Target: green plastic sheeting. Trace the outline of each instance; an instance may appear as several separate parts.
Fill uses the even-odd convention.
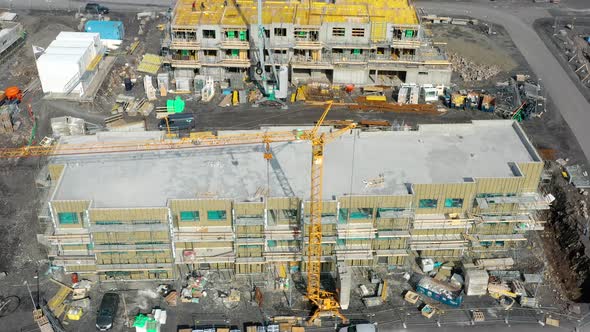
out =
[[[150,318],[143,314],[140,314],[136,316],[134,322],[133,327],[145,327],[147,323]]]
[[[155,319],[148,317],[144,314],[140,314],[135,317],[135,319],[133,325],[133,327],[145,327],[147,332],[157,332],[158,330],[158,323]]]
[[[182,113],[185,107],[185,102],[182,100],[180,96],[177,96],[176,99],[172,100],[167,100],[166,106],[167,108],[167,112],[170,113]]]

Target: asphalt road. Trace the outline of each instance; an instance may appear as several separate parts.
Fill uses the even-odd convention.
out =
[[[464,15],[496,23],[503,26],[511,36],[515,44],[527,60],[532,70],[543,82],[550,97],[576,137],[587,159],[590,157],[590,132],[587,128],[590,124],[590,105],[534,30],[532,24],[536,18],[545,17],[549,15],[545,10],[537,7],[519,8],[501,5],[494,8],[489,4],[460,2],[427,2],[417,2],[417,6],[425,8],[428,12],[452,15]]]
[[[26,9],[43,10],[74,10],[83,9],[87,2],[92,2],[99,3],[107,7],[112,10],[125,11],[135,11],[148,10],[156,8],[165,9],[172,6],[177,0],[0,0],[0,8]]]

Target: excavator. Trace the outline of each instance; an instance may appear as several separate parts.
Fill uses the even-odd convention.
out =
[[[175,139],[167,137],[159,141],[119,141],[99,142],[83,144],[50,144],[0,149],[0,158],[16,158],[37,157],[59,155],[72,155],[150,151],[182,149],[194,149],[205,147],[252,144],[262,144],[264,148],[263,158],[269,162],[274,157],[270,149],[270,143],[305,140],[310,142],[312,146],[311,166],[310,215],[308,250],[306,297],[314,304],[315,308],[308,322],[313,323],[319,316],[337,316],[345,323],[349,320],[340,312],[340,306],[335,293],[326,291],[321,288],[321,277],[322,233],[321,227],[324,153],[325,145],[347,132],[355,128],[357,124],[352,122],[328,133],[319,130],[322,125],[332,106],[333,102],[329,100],[321,116],[312,129],[301,131],[278,131],[249,134],[240,134],[219,136],[209,135]]]

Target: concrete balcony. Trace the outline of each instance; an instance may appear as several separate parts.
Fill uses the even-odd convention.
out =
[[[166,58],[166,62],[170,63],[171,66],[177,68],[200,68],[201,64],[198,58],[194,57],[172,56],[170,56]]]
[[[262,254],[266,259],[266,261],[271,262],[280,262],[293,261],[297,261],[301,260],[301,249],[297,247],[273,247],[268,249]]]
[[[172,246],[168,243],[164,244],[118,244],[114,245],[106,244],[98,244],[94,245],[94,251],[97,252],[122,251],[142,251],[165,250],[170,250]]]
[[[238,57],[227,57],[225,58],[221,58],[217,65],[220,65],[225,67],[240,68],[248,68],[251,66],[250,59],[241,59]]]
[[[235,243],[238,245],[264,245],[264,238],[260,237],[261,238],[237,238],[235,239]]]
[[[313,59],[311,56],[295,55],[289,60],[293,68],[299,68],[322,69],[333,69],[332,61],[331,57],[327,55],[323,55],[318,59]]]
[[[390,44],[392,48],[416,49],[420,48],[420,47],[422,43],[420,40],[414,39],[393,39]]]
[[[170,44],[169,48],[175,50],[199,50],[200,48],[200,43],[196,40],[183,39],[179,39],[175,38],[170,43]]]
[[[237,257],[235,258],[235,262],[239,264],[260,263],[264,263],[265,261],[264,257],[263,257],[257,256],[259,257]]]
[[[319,50],[323,48],[324,46],[325,45],[321,42],[316,40],[300,39],[296,39],[295,42],[293,49],[304,49]]]
[[[409,255],[407,249],[377,249],[379,250],[375,250],[375,256],[407,256]]]
[[[334,54],[332,55],[334,64],[339,63],[365,63],[367,62],[369,57],[367,55],[363,54]]]
[[[127,232],[150,231],[168,231],[169,227],[168,224],[161,223],[147,224],[138,224],[124,223],[122,224],[115,224],[103,225],[91,224],[90,229],[92,233],[101,232]]]
[[[238,225],[242,225],[246,226],[251,225],[263,225],[264,223],[264,217],[262,216],[237,216],[236,219],[235,224]]]
[[[166,262],[164,263],[153,263],[131,264],[97,264],[97,272],[123,271],[133,271],[156,270],[169,270],[173,267],[171,262]]]
[[[61,255],[54,258],[52,262],[54,265],[61,266],[84,265],[93,265],[96,263],[94,255],[79,255],[65,256]]]
[[[185,264],[208,263],[230,263],[235,261],[235,255],[232,248],[200,248],[198,249],[188,250],[184,250],[176,255],[175,264]]]
[[[246,50],[250,49],[250,46],[248,41],[243,41],[236,39],[225,39],[220,42],[218,46],[222,49],[239,49]]]

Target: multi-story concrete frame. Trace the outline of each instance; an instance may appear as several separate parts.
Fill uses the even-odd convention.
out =
[[[258,32],[256,1],[226,1],[220,0],[206,1],[178,0],[174,9],[170,26],[162,46],[171,53],[166,60],[175,70],[185,71],[189,69],[203,75],[211,76],[217,81],[243,77],[258,65],[258,47],[264,38],[267,49],[265,63],[288,66],[290,70],[290,81],[297,84],[310,81],[361,85],[380,84],[393,85],[401,82],[421,84],[450,85],[451,67],[444,53],[426,40],[414,7],[406,0],[338,0],[334,3],[310,1],[264,1],[263,13],[264,35]]]
[[[48,205],[52,226],[47,238],[51,244],[53,264],[64,267],[66,271],[99,276],[102,280],[174,278],[176,272],[204,267],[232,270],[240,274],[263,273],[275,268],[305,270],[311,147],[307,140],[272,144],[273,160],[263,159],[264,148],[262,144],[99,155],[53,156],[49,168],[53,188]],[[351,132],[326,145],[325,158],[323,216],[323,271],[335,271],[337,261],[353,266],[404,266],[415,257],[432,257],[443,260],[458,260],[467,257],[503,257],[526,243],[528,231],[542,229],[542,221],[537,220],[537,211],[548,207],[547,200],[536,191],[544,164],[516,121],[477,121],[467,124],[421,125],[417,131]],[[132,133],[99,133],[98,136],[74,137],[77,141],[100,140],[130,140]],[[163,139],[161,132],[141,133],[141,138]]]

